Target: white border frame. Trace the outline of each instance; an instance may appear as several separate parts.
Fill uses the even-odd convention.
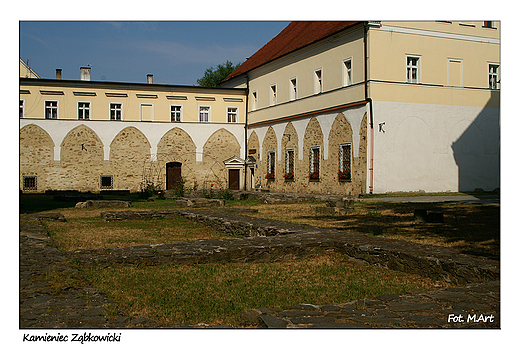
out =
[[[405,82],[409,84],[421,84],[422,82],[422,57],[421,55],[413,54],[405,54],[405,74],[404,79],[405,77]],[[417,82],[409,82],[408,79],[408,58],[414,58],[418,59],[417,70],[418,68],[417,77]]]
[[[226,123],[233,124],[240,123],[240,110],[238,106],[226,106]],[[229,119],[229,109],[232,108],[236,109],[236,121],[234,122],[230,122]]]
[[[43,118],[46,119],[46,102],[50,101],[55,102],[53,101],[57,102],[57,115],[56,120],[59,120],[60,118],[60,100],[58,99],[44,99],[43,102],[44,111]],[[54,120],[53,118],[49,118],[50,120]]]
[[[78,100],[76,100],[76,119],[80,121],[88,121],[92,120],[92,101]],[[89,119],[79,119],[79,103],[88,103],[89,105]]]
[[[20,100],[22,103],[22,110],[23,108],[22,116],[19,118],[25,118],[26,116],[26,99],[24,98],[20,98]]]
[[[345,87],[353,85],[353,58],[352,56],[342,60],[342,74],[343,72],[342,81],[343,87]],[[348,75],[348,71],[346,67],[346,62],[349,62],[350,60],[350,84],[347,79]]]
[[[212,106],[210,105],[198,105],[197,112],[197,122],[200,123],[211,123],[212,121]],[[201,108],[208,108],[208,121],[201,121],[200,116]],[[226,119],[227,121],[227,117],[226,115]]]
[[[150,122],[148,121],[143,121],[142,118],[142,106],[151,106],[152,108],[152,115],[151,122],[153,122],[155,117],[154,114],[154,103],[146,102],[142,102],[144,103],[139,103],[139,121],[144,122]]]
[[[177,104],[171,103],[169,106],[169,122],[172,123],[179,123],[183,122],[183,118],[184,106],[183,104]],[[173,121],[171,120],[172,106],[177,106],[181,107],[180,112],[180,121]]]
[[[278,92],[277,88],[277,84],[276,83],[270,85],[270,95],[269,106],[273,106],[277,105]],[[274,91],[273,89],[274,86]]]
[[[447,78],[448,86],[455,87],[464,87],[464,72],[463,59],[456,58],[452,58],[448,57],[448,76]],[[460,68],[461,79],[460,84],[462,85],[453,85],[450,81],[451,72],[450,71],[450,63],[452,62],[460,62],[461,65]]]
[[[289,78],[289,101],[294,101],[298,99],[298,77],[296,76]],[[293,79],[295,82],[295,84],[293,84]]]
[[[111,121],[124,121],[124,103],[122,102],[113,101],[109,101],[108,106],[108,120]],[[119,120],[116,119],[112,120],[111,117],[111,105],[114,104],[120,104],[121,106],[121,119]]]
[[[319,94],[324,92],[323,77],[323,67],[319,67],[314,70],[314,94]],[[318,78],[317,72],[320,72],[320,78]]]

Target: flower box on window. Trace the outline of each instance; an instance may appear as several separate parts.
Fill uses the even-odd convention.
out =
[[[351,172],[349,171],[338,171],[338,177],[339,181],[350,181],[352,180],[351,176]]]
[[[285,173],[284,176],[285,181],[294,181],[294,173],[292,172],[290,173]]]
[[[309,179],[311,182],[315,182],[320,180],[320,175],[318,171],[314,171],[316,172],[311,172],[309,175]]]
[[[275,179],[275,175],[274,172],[270,172],[266,174],[265,179],[269,180],[273,180]]]

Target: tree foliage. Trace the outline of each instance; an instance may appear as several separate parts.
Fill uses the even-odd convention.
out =
[[[198,86],[205,87],[218,87],[221,81],[236,69],[241,63],[234,65],[229,60],[225,62],[227,63],[217,65],[216,68],[211,67],[206,70],[203,77],[197,80]]]

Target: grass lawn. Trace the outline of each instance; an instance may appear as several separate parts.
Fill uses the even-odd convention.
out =
[[[316,214],[316,207],[326,204],[293,204],[257,205],[252,207],[260,211],[256,214],[250,214],[254,216],[320,227],[356,231],[378,236],[440,246],[455,248],[464,253],[484,256],[495,259],[500,259],[500,207],[491,205],[442,203],[432,204],[364,201],[355,203],[354,207],[346,216],[327,216]],[[426,209],[431,212],[444,212],[444,223],[414,223],[414,209]]]
[[[286,308],[298,303],[323,304],[345,303],[350,300],[374,297],[383,294],[402,294],[409,290],[422,289],[430,290],[446,287],[446,283],[436,282],[418,276],[360,264],[340,254],[328,254],[299,260],[269,263],[234,263],[148,267],[115,265],[107,268],[78,267],[97,289],[107,295],[115,304],[114,316],[118,311],[131,316],[142,316],[165,322],[180,323],[204,323],[214,325],[237,325],[240,312],[250,308]],[[256,216],[316,226],[360,231],[370,234],[456,248],[464,252],[480,254],[495,258],[499,258],[500,230],[500,210],[498,206],[439,204],[434,205],[373,202],[358,202],[347,216],[325,216],[316,214],[315,206],[326,206],[322,203],[308,204],[262,205],[254,201],[231,201],[227,207],[255,208],[259,210]],[[47,210],[62,213],[68,222],[45,221],[59,249],[74,250],[80,248],[111,247],[226,237],[226,235],[182,218],[150,220],[104,222],[99,215],[104,209],[78,209],[49,200]],[[440,224],[413,224],[413,210],[425,207],[430,210],[444,212],[445,223]],[[132,201],[134,209],[159,209],[175,206],[172,200]],[[45,207],[44,198],[26,201],[31,212]],[[73,278],[50,274],[49,279],[54,279],[58,291],[62,280],[69,284]]]
[[[125,315],[142,316],[163,322],[220,325],[230,325],[237,326],[240,313],[246,309],[257,308],[278,308],[285,309],[298,303],[323,304],[341,304],[350,300],[374,297],[383,294],[403,294],[410,290],[421,289],[435,289],[448,286],[447,283],[436,282],[414,275],[395,272],[373,266],[355,264],[348,257],[338,254],[327,254],[300,260],[269,263],[239,263],[148,267],[142,266],[116,266],[103,269],[85,269],[85,274],[101,292],[107,295]]]

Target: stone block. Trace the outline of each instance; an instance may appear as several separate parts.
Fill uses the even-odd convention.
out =
[[[108,200],[88,200],[84,202],[80,202],[76,203],[75,207],[78,208],[103,208],[124,207],[131,207],[131,203],[130,201]]]

